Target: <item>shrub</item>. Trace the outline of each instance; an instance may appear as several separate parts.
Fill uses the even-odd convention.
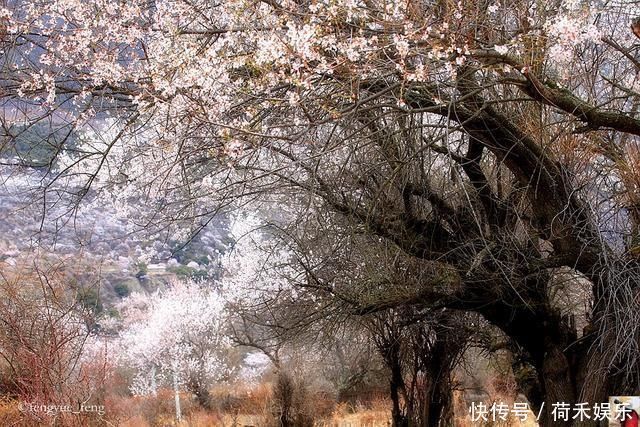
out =
[[[114,292],[121,298],[127,297],[130,293],[130,289],[126,283],[119,283],[114,286]]]
[[[100,307],[97,291],[90,289],[79,291],[73,299],[67,289],[69,281],[61,265],[47,265],[43,269],[39,260],[27,267],[18,266],[14,268],[0,266],[0,359],[11,362],[1,367],[3,379],[2,387],[16,402],[0,401],[0,425],[66,425],[94,425],[88,422],[102,415],[95,412],[72,413],[64,411],[50,412],[24,410],[19,414],[22,421],[16,424],[11,420],[16,409],[20,412],[17,402],[25,402],[36,405],[75,405],[78,401],[99,406],[106,375],[104,361],[97,352],[85,358],[90,335],[86,325],[94,321],[87,310],[78,310],[78,302],[82,300],[83,306]]]
[[[280,371],[277,377],[273,393],[273,400],[275,412],[280,426],[285,427],[313,427],[314,423],[314,415],[308,390],[303,378],[295,378],[289,373],[285,371]]]

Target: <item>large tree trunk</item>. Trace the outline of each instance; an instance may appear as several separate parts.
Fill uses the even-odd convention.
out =
[[[394,343],[388,351],[386,359],[391,372],[390,383],[390,395],[392,402],[392,427],[408,427],[408,421],[407,417],[402,409],[401,398],[401,394],[404,394],[404,378],[402,374],[402,368],[400,358],[400,353],[399,344]]]
[[[423,399],[423,408],[420,419],[420,427],[434,427],[451,425],[453,416],[453,387],[451,375],[459,356],[466,345],[466,339],[462,339],[453,332],[445,329],[437,332],[437,337],[429,350],[429,354],[424,363],[428,378]]]
[[[554,419],[553,414],[553,408],[552,404],[558,402],[577,403],[576,399],[575,386],[569,367],[568,361],[565,355],[559,347],[550,347],[545,354],[542,365],[539,369],[541,382],[543,383],[544,395],[545,396],[544,407],[539,408],[538,413],[541,409],[540,426],[558,426],[571,425],[571,421],[563,421],[559,419]],[[569,419],[574,415],[570,412]]]
[[[545,275],[538,277],[538,283],[528,283],[522,288],[531,292],[526,296],[530,304],[526,306],[517,304],[506,295],[494,304],[482,306],[479,310],[487,320],[502,329],[506,336],[512,340],[516,363],[514,371],[520,390],[527,398],[534,413],[540,415],[539,422],[541,426],[597,426],[598,422],[573,420],[573,406],[578,403],[587,403],[587,407],[592,408],[595,403],[608,403],[608,396],[629,393],[637,393],[637,384],[625,387],[623,379],[616,376],[614,367],[615,363],[617,338],[616,322],[611,322],[607,329],[597,322],[604,317],[594,310],[590,324],[580,338],[572,319],[558,313],[547,298],[544,283]],[[571,404],[569,421],[553,416],[554,402]],[[629,369],[619,369],[623,372]]]
[[[410,426],[415,427],[433,427],[449,425],[452,418],[452,407],[453,395],[451,374],[467,344],[469,332],[466,326],[466,317],[460,317],[460,313],[450,310],[435,311],[432,322],[423,324],[404,325],[385,319],[376,325],[383,328],[378,329],[377,346],[390,372],[390,396],[392,403],[392,421],[394,427]]]
[[[433,381],[430,381],[429,385],[425,390],[424,399],[422,403],[419,420],[416,427],[434,427],[451,425],[452,417],[452,411],[453,395],[450,383],[439,378],[435,377]]]
[[[537,376],[537,384],[529,386],[525,380],[520,383],[522,391],[527,397],[535,414],[540,414],[539,422],[541,427],[566,426],[594,427],[601,425],[597,421],[573,419],[573,407],[579,403],[587,403],[587,408],[592,409],[595,403],[608,403],[610,395],[637,395],[639,390],[637,384],[628,381],[629,377],[624,375],[625,370],[611,362],[616,358],[614,345],[616,331],[610,331],[603,336],[599,336],[600,340],[595,340],[596,335],[582,337],[582,341],[568,338],[560,342],[552,342],[548,338],[553,333],[546,331],[544,353],[535,365]],[[554,403],[567,402],[571,405],[569,420],[563,420],[553,416]],[[567,325],[557,323],[558,332],[566,331]]]
[[[295,389],[294,381],[290,374],[281,370],[278,373],[274,390],[274,400],[276,404],[277,417],[279,422],[279,427],[291,427],[293,424],[293,404]]]

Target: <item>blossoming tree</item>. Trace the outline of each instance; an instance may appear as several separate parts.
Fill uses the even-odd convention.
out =
[[[134,368],[136,372],[131,388],[132,392],[139,395],[154,394],[163,382],[173,388],[175,393],[176,418],[181,419],[180,391],[186,387],[195,394],[203,404],[208,404],[208,387],[213,383],[226,379],[232,371],[225,358],[230,342],[225,333],[225,303],[217,292],[192,282],[175,281],[169,289],[149,295],[136,293],[123,300],[120,304],[123,328],[117,340],[117,352],[112,349],[120,363]]]

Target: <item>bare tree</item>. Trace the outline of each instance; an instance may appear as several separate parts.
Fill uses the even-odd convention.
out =
[[[85,416],[105,414],[84,414],[79,408],[88,402],[93,405],[99,402],[107,374],[107,364],[104,355],[96,348],[89,348],[93,342],[88,325],[92,314],[79,305],[64,285],[72,277],[62,261],[40,259],[32,262],[21,260],[24,264],[15,266],[0,263],[0,292],[2,299],[0,310],[0,357],[3,375],[3,393],[22,402],[24,415],[34,422],[48,422],[57,417],[68,425],[80,425]],[[71,408],[65,411],[32,410],[39,405],[46,407],[62,406]]]

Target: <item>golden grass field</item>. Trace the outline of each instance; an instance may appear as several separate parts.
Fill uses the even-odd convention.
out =
[[[20,412],[18,402],[7,398],[0,400],[0,426],[34,426],[38,425],[83,426],[160,427],[271,427],[279,425],[274,417],[269,385],[262,384],[254,388],[243,390],[234,390],[222,388],[213,391],[214,398],[229,400],[231,393],[243,395],[244,399],[238,399],[235,407],[222,412],[220,409],[207,411],[201,408],[186,395],[182,396],[183,419],[179,423],[175,419],[173,395],[170,390],[164,390],[154,397],[134,397],[112,396],[105,400],[105,417],[101,419],[71,416],[42,419]],[[384,397],[377,398],[361,404],[352,404],[331,402],[319,396],[310,399],[310,408],[314,413],[314,427],[391,427],[390,401]],[[523,422],[513,417],[505,421],[471,422],[467,410],[467,404],[461,394],[457,392],[454,404],[454,427],[508,427],[512,426],[529,427],[538,426],[532,412],[527,421]]]

